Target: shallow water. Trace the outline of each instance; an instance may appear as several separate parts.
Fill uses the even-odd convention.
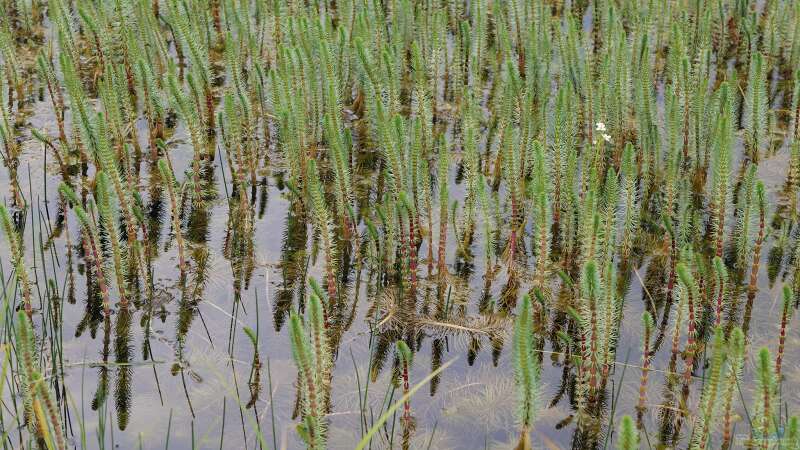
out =
[[[267,148],[269,163],[253,196],[252,260],[250,266],[239,257],[231,258],[234,235],[228,198],[233,190],[228,162],[220,152],[208,170],[214,194],[203,213],[182,218],[191,269],[188,277],[189,295],[181,288],[177,249],[171,227],[169,205],[160,192],[156,166],[145,159],[137,163],[141,182],[138,188],[147,211],[154,255],[152,262],[153,296],[136,299],[127,309],[116,303],[108,322],[88,289],[75,214],[66,214],[67,227],[47,245],[43,245],[58,222],[60,174],[51,154],[31,137],[30,127],[55,136],[56,126],[50,101],[31,103],[21,132],[24,152],[20,159],[20,180],[29,208],[19,216],[24,224],[25,255],[34,284],[34,321],[42,344],[44,365],[55,370],[59,397],[63,394],[68,436],[76,447],[161,448],[259,448],[258,429],[267,448],[303,448],[296,431],[297,374],[286,329],[290,311],[303,302],[308,276],[323,280],[324,258],[318,255],[312,227],[296,206],[295,196],[283,183],[286,163],[277,149]],[[500,345],[482,334],[479,347],[464,335],[428,333],[418,341],[410,378],[413,384],[447,361],[453,364],[411,400],[416,426],[410,448],[514,448],[520,436],[515,419],[516,399],[508,322]],[[664,253],[658,241],[635,259],[635,267],[618,267],[618,278],[628,281],[615,360],[596,428],[589,436],[577,430],[576,406],[563,391],[565,358],[550,332],[544,333],[539,413],[531,434],[537,448],[584,448],[609,446],[622,414],[636,414],[641,356],[641,313],[660,293],[645,288],[664,275]],[[371,305],[383,296],[377,274],[350,260],[337,317],[341,335],[334,368],[328,431],[329,449],[351,449],[382,412],[402,395],[393,386],[392,349],[373,381],[369,367],[380,344]],[[737,401],[737,448],[742,447],[750,429],[744,404],[750,408],[755,350],[762,346],[777,347],[784,266],[774,282],[768,276],[768,256],[775,239],[768,238],[764,246],[756,300],[748,336],[750,351],[744,370],[741,401]],[[482,256],[483,234],[476,231],[469,264],[459,258],[452,226],[448,236],[449,297],[454,303],[453,312],[469,319],[484,315],[481,303],[486,267]],[[643,442],[657,449],[664,415],[677,409],[666,401],[670,388],[679,395],[681,386],[666,372],[670,355],[671,321],[662,345],[652,361]],[[788,333],[782,399],[790,413],[800,404],[800,345],[797,333]],[[785,145],[760,163],[757,176],[766,183],[770,205],[778,204],[790,160]],[[356,148],[356,200],[366,205],[374,201],[375,149]],[[195,154],[181,120],[166,144],[177,179],[182,182]],[[437,296],[435,280],[427,280],[428,241],[424,238],[419,253],[419,304],[432,308]],[[374,438],[371,448],[400,447],[402,429],[398,413]],[[242,328],[257,330],[261,389],[253,399],[250,387],[254,349]],[[0,262],[9,298],[15,298],[6,240],[0,238]],[[466,190],[459,180],[459,153],[450,167],[450,198],[462,201]],[[695,371],[688,401],[697,404],[705,368],[701,365]],[[492,284],[489,297],[495,301],[502,296],[506,274],[503,269]],[[6,424],[9,446],[20,446],[21,424]],[[548,284],[553,300],[562,295],[562,282],[554,275]],[[3,401],[7,412],[20,407],[21,401],[5,391]],[[739,135],[733,173],[740,173],[742,145]],[[0,169],[0,192],[8,192],[8,172]],[[48,303],[47,282],[56,285],[56,301]],[[449,118],[438,118],[450,137],[454,131]],[[685,447],[691,427],[685,423],[679,447]],[[140,122],[140,143],[145,148],[146,124]],[[658,324],[664,312],[664,302],[656,300]],[[357,143],[358,119],[349,115]],[[564,317],[555,300],[552,318]],[[663,84],[655,92],[663,110]],[[587,11],[583,27],[588,30],[593,19]],[[739,292],[738,307],[744,306],[744,292]],[[436,216],[432,228],[439,233]]]
[[[75,303],[62,302],[63,328],[57,340],[64,360],[46,362],[63,368],[63,380],[69,400],[69,436],[80,447],[82,422],[89,448],[97,448],[97,428],[106,424],[105,440],[122,448],[132,448],[143,442],[145,448],[157,448],[169,442],[170,448],[252,448],[257,445],[255,429],[259,427],[268,447],[297,448],[301,445],[294,430],[295,374],[285,325],[288,318],[286,299],[297,298],[306,275],[322,278],[321,258],[314,262],[310,226],[297,218],[277,173],[267,176],[257,193],[254,239],[255,261],[252,276],[236,302],[233,269],[225,254],[229,215],[226,192],[231,190],[229,169],[218,157],[213,168],[218,197],[209,204],[207,229],[190,246],[189,254],[201,248],[208,251],[208,279],[196,302],[182,301],[178,285],[177,254],[170,233],[169,210],[160,212],[159,252],[153,263],[156,297],[129,309],[130,335],[118,337],[119,306],[111,319],[110,334],[106,334],[101,310],[87,311],[86,285],[81,258],[73,248]],[[426,387],[411,400],[417,426],[413,444],[419,448],[500,448],[513,446],[518,438],[514,420],[515,392],[509,358],[509,339],[496,359],[486,338],[475,356],[470,356],[469,340],[452,336],[435,344],[431,337],[422,340],[413,365],[411,383],[428,375],[434,360],[455,362],[440,376],[436,388]],[[346,300],[354,318],[342,337],[335,365],[329,432],[329,448],[352,448],[364,427],[359,410],[368,375],[371,342],[368,309],[375,292],[372,277],[364,269],[356,297],[353,272]],[[25,227],[26,256],[36,277],[35,292],[45,292],[44,280],[55,280],[62,298],[66,292],[68,262],[64,235],[55,239],[43,257],[33,250],[53,226],[58,210],[56,166],[42,154],[41,145],[27,138],[22,167],[26,198],[30,204]],[[649,257],[631,272],[625,304],[617,354],[618,364],[608,385],[607,412],[614,398],[616,416],[633,412],[638,393],[641,328],[638,319],[649,296],[641,289]],[[532,433],[535,441],[550,449],[578,445],[574,421],[565,420],[575,412],[566,395],[553,406],[549,405],[562,383],[563,358],[550,352],[553,343],[547,342],[543,358],[540,414]],[[752,349],[762,345],[777,346],[780,283],[771,285],[762,270],[750,336]],[[654,434],[658,427],[668,350],[662,349],[654,359],[649,386],[646,428]],[[392,367],[384,367],[376,381],[369,383],[366,416],[376,418],[392,398],[400,398],[390,382]],[[263,387],[254,407],[247,408],[253,348],[242,331],[244,325],[258,331]],[[773,200],[785,174],[786,151],[765,160],[759,170]],[[477,262],[463,309],[469,315],[477,315],[484,268],[480,257]],[[170,154],[178,180],[191,159],[192,146],[173,137]],[[786,387],[800,380],[800,366],[796,362],[798,338],[791,333],[787,342]],[[53,132],[54,125],[46,104],[37,102],[29,119],[31,126]],[[385,448],[393,431],[396,446],[401,432],[399,422],[383,430],[372,448]],[[104,407],[92,403],[102,379],[107,378],[109,393]],[[74,246],[78,224],[70,213],[67,228]],[[782,400],[796,406],[799,394],[788,388]],[[3,240],[0,256],[8,280],[8,250]],[[697,371],[691,401],[696,401],[703,368]],[[140,178],[146,182],[153,168],[142,162]],[[146,206],[150,203],[150,186],[139,186]],[[127,345],[129,355],[119,359],[114,348]],[[751,379],[752,361],[746,362],[744,380]],[[125,430],[119,430],[119,416],[129,416]],[[464,196],[458,183],[452,185],[454,197]],[[498,296],[503,285],[494,283],[492,294]],[[419,294],[436,297],[432,287]],[[78,329],[88,316],[92,325]],[[39,330],[49,342],[49,330]],[[9,182],[2,172],[0,186]],[[427,255],[426,242],[418,254]],[[451,257],[456,252],[450,235]],[[442,350],[435,356],[434,344]],[[750,386],[742,386],[746,396]],[[422,260],[420,274],[426,271]]]

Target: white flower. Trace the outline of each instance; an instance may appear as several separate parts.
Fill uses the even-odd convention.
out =
[[[603,133],[602,136],[605,141],[609,143],[611,143],[611,136],[607,134]]]
[[[596,125],[596,130],[599,131],[603,132],[606,131],[606,125],[602,122],[597,122]]]

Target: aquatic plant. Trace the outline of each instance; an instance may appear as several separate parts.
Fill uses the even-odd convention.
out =
[[[639,208],[636,166],[634,145],[628,143],[623,151],[621,167],[621,172],[624,182],[623,192],[624,206],[624,219],[622,227],[621,247],[620,254],[624,257],[628,257],[633,248],[639,224]]]
[[[722,393],[723,427],[722,440],[724,449],[730,446],[733,436],[733,407],[734,396],[738,389],[738,384],[740,381],[745,350],[745,337],[740,328],[734,328],[730,335],[728,354],[727,358],[728,362],[724,378]]]
[[[322,249],[324,253],[326,279],[328,296],[331,301],[337,300],[337,285],[335,276],[337,264],[336,253],[336,246],[334,240],[335,234],[327,205],[325,201],[319,174],[315,160],[312,159],[308,161],[308,172],[306,177],[309,195],[309,205],[313,212],[313,223],[320,240]]]
[[[723,242],[725,230],[726,205],[728,201],[730,181],[731,148],[732,124],[732,118],[730,94],[728,84],[723,82],[718,91],[719,115],[715,127],[716,133],[712,156],[712,197],[713,207],[712,219],[716,256],[722,257]]]
[[[753,247],[751,267],[749,282],[747,289],[747,302],[745,308],[745,322],[744,327],[745,333],[749,328],[749,323],[750,313],[758,289],[757,284],[758,275],[761,261],[761,251],[767,230],[766,227],[766,213],[767,209],[765,188],[763,183],[759,180],[756,185],[756,192],[759,222],[757,236]]]
[[[197,29],[189,18],[191,14],[186,3],[174,0],[167,0],[168,19],[173,33],[177,39],[177,45],[183,46],[183,53],[188,55],[190,63],[190,71],[187,75],[187,80],[195,100],[195,105],[190,107],[186,99],[181,97],[180,93],[171,86],[172,94],[175,98],[179,110],[190,124],[192,131],[196,152],[202,152],[205,148],[196,146],[202,141],[199,133],[197,116],[198,112],[205,112],[205,126],[209,133],[213,133],[215,128],[215,102],[213,97],[212,82],[208,44],[205,39],[202,31]]]
[[[71,203],[72,207],[75,212],[83,231],[83,237],[84,247],[91,256],[91,260],[94,267],[94,272],[102,298],[103,306],[106,316],[109,314],[111,305],[109,287],[107,281],[106,270],[103,252],[100,245],[99,233],[97,230],[94,219],[81,205],[81,203],[74,191],[66,184],[62,182],[59,186],[59,192]],[[90,211],[93,211],[90,206]]]
[[[781,375],[782,363],[784,356],[784,351],[787,333],[787,329],[788,323],[791,318],[794,309],[792,305],[793,301],[792,291],[788,285],[784,285],[782,292],[783,296],[779,338],[778,348],[776,358],[774,372],[775,379],[779,384],[781,381]]]
[[[7,240],[10,253],[16,276],[20,284],[24,309],[29,320],[32,315],[32,292],[27,269],[25,265],[21,238],[5,206],[0,205],[0,222]]]
[[[532,329],[533,313],[531,300],[529,296],[525,295],[520,303],[514,325],[514,340],[513,345],[514,371],[518,394],[517,403],[517,412],[516,416],[520,427],[520,441],[516,448],[523,449],[531,449],[530,431],[536,416],[540,370],[538,360],[534,353],[534,346],[532,338]]]
[[[714,321],[714,326],[717,327],[721,325],[723,309],[725,305],[726,292],[725,292],[728,275],[727,270],[721,258],[716,255],[712,261],[715,278],[715,288],[716,292],[714,296],[715,298]]]
[[[413,355],[407,344],[404,341],[400,340],[396,342],[396,351],[399,363],[403,392],[404,396],[408,394],[410,383],[410,372],[413,359]],[[411,412],[411,405],[409,399],[403,403],[403,415],[402,419],[404,427],[408,430],[413,430],[414,427]]]
[[[250,391],[250,399],[245,407],[248,409],[254,407],[259,398],[259,395],[261,391],[261,375],[262,365],[258,345],[257,332],[246,326],[244,330],[254,348],[253,353],[253,358],[251,364],[251,374],[248,384]]]
[[[62,450],[67,448],[65,436],[66,431],[62,426],[60,413],[49,384],[43,376],[36,350],[36,337],[29,318],[20,310],[15,324],[16,332],[16,346],[20,363],[20,378],[21,388],[24,398],[25,412],[27,416],[28,426],[37,433],[39,438],[53,448]]]
[[[35,382],[34,375],[37,371],[38,358],[35,355],[36,348],[35,339],[32,329],[28,323],[30,319],[26,316],[18,315],[22,319],[16,328],[16,337],[20,376],[20,390],[23,396],[24,408],[24,412],[27,424],[31,431],[41,435],[40,431],[42,424],[37,424],[38,418],[34,416],[33,406],[36,395],[36,390],[33,384]]]
[[[695,422],[691,441],[692,448],[700,449],[704,449],[708,444],[711,432],[714,431],[717,418],[718,404],[718,397],[720,389],[723,365],[728,351],[722,327],[718,325],[714,330],[712,354],[708,371],[708,376],[705,382],[701,398],[700,408],[702,415],[697,416]]]
[[[686,2],[584,1],[313,1],[174,0],[94,2],[8,0],[0,3],[0,147],[7,198],[0,210],[8,266],[1,266],[8,309],[23,308],[26,346],[11,339],[2,384],[7,446],[57,448],[97,431],[98,445],[132,445],[134,375],[149,365],[162,396],[163,346],[152,344],[164,326],[176,326],[170,371],[182,385],[189,411],[173,410],[181,426],[199,411],[197,352],[193,322],[201,323],[210,348],[226,347],[233,388],[230,394],[210,393],[222,403],[220,447],[241,430],[242,445],[277,446],[288,396],[294,395],[299,437],[310,448],[347,445],[352,435],[326,429],[333,405],[358,403],[359,446],[436,447],[453,435],[450,422],[465,417],[421,415],[410,368],[430,354],[430,393],[438,403],[483,387],[497,396],[509,376],[497,373],[497,385],[459,381],[490,365],[513,364],[520,448],[531,448],[541,376],[555,388],[547,412],[564,415],[553,430],[541,429],[541,436],[577,448],[649,445],[674,448],[733,447],[735,433],[752,435],[748,446],[771,446],[776,436],[795,446],[799,434],[791,397],[792,318],[800,290],[800,248],[797,195],[800,172],[800,8],[795,2],[732,0]],[[97,354],[95,387],[89,397],[95,419],[76,406],[74,345],[64,333],[72,331]],[[291,343],[297,374],[296,390],[273,388],[270,363],[284,338]],[[630,362],[617,361],[631,343],[632,315],[641,318],[641,367],[636,381],[625,377]],[[779,323],[774,353],[749,354],[747,344],[769,322]],[[446,380],[440,374],[449,353],[466,351],[468,365]],[[775,282],[782,285],[782,309],[758,308]],[[132,355],[133,319],[142,324],[141,361]],[[0,329],[11,338],[24,325],[7,313]],[[392,369],[384,396],[373,394],[382,371]],[[333,364],[352,347],[353,371]],[[230,406],[235,398],[242,427],[230,427]],[[275,227],[285,226],[278,257],[274,253]],[[497,430],[473,426],[463,440]],[[206,306],[228,318],[227,334]],[[743,361],[756,355],[756,371],[743,371]],[[250,399],[241,399],[243,367]],[[480,419],[500,424],[493,409]],[[638,397],[620,395],[638,384]],[[108,433],[112,419],[123,435]],[[756,380],[755,392],[739,391]]]
[[[767,347],[763,347],[758,351],[756,366],[757,373],[756,377],[757,383],[756,408],[754,420],[754,424],[753,437],[755,441],[760,441],[760,447],[766,450],[769,446],[771,432],[774,428],[776,402],[775,397],[775,381],[770,351]]]
[[[652,335],[655,325],[652,316],[649,312],[645,311],[642,316],[642,357],[639,393],[637,408],[637,427],[641,428],[643,417],[646,410],[646,396],[648,379],[652,357],[651,342]]]
[[[437,271],[440,279],[442,281],[447,271],[446,260],[447,232],[449,193],[448,181],[449,157],[449,147],[446,141],[440,143],[439,147],[438,164],[438,174],[437,179],[439,206],[439,221]]]
[[[117,210],[115,202],[110,197],[111,195],[109,186],[110,182],[105,173],[101,171],[96,174],[96,203],[98,207],[100,219],[103,224],[103,229],[108,238],[111,247],[113,264],[118,289],[120,296],[120,300],[123,305],[127,305],[126,284],[124,277],[125,270],[120,241],[117,228],[118,224]]]
[[[543,145],[538,142],[533,142],[534,159],[532,171],[534,180],[531,185],[533,202],[534,228],[532,247],[536,252],[535,286],[541,287],[546,279],[550,263],[550,244],[551,209],[548,199],[549,194],[548,190],[550,171],[548,167]]]
[[[697,345],[698,337],[697,328],[698,318],[696,302],[700,301],[700,294],[694,277],[685,264],[679,263],[676,268],[682,290],[681,303],[685,302],[687,313],[687,340],[685,354],[686,352],[686,369],[684,373],[684,380],[688,382],[694,367],[696,354],[698,350]]]
[[[19,182],[18,169],[21,150],[17,140],[16,132],[12,124],[12,119],[11,112],[8,106],[5,102],[0,102],[0,142],[2,142],[2,151],[0,154],[4,166],[8,169],[9,181],[9,193],[13,200],[14,206],[21,208],[24,203]],[[0,66],[0,80],[5,80],[6,65]],[[2,33],[0,33],[0,48],[2,48]],[[0,88],[5,87],[5,83],[0,82]]]
[[[297,427],[297,431],[309,449],[325,449],[325,443],[324,399],[325,390],[321,376],[316,370],[315,354],[309,337],[301,322],[300,316],[293,312],[290,318],[290,327],[289,331],[291,341],[293,358],[298,369],[298,380],[302,397],[302,406],[303,414],[301,423]]]
[[[785,444],[787,448],[796,448],[800,443],[800,420],[797,416],[793,416],[789,418],[786,429],[786,442]]]
[[[161,158],[158,162],[158,169],[167,191],[169,200],[172,220],[172,232],[174,233],[177,246],[179,264],[179,268],[181,275],[181,279],[185,279],[186,270],[188,269],[184,253],[185,246],[181,229],[182,225],[180,220],[182,207],[182,202],[180,202],[175,190],[176,181],[168,160]]]
[[[743,117],[742,121],[745,125],[746,137],[745,141],[747,146],[748,155],[754,162],[758,163],[760,151],[768,141],[767,115],[768,107],[768,101],[766,91],[766,70],[764,66],[764,56],[759,52],[754,52],[751,56],[745,97]]]
[[[631,417],[626,415],[621,420],[619,428],[619,434],[617,448],[620,450],[633,450],[639,448],[639,437],[634,425],[633,419]]]
[[[399,208],[401,213],[399,214],[401,229],[401,254],[403,254],[403,259],[404,269],[408,274],[409,296],[414,298],[417,290],[417,255],[416,234],[414,223],[415,222],[416,210],[405,191],[402,191],[399,196],[400,203]],[[408,223],[408,232],[405,231],[405,223]]]

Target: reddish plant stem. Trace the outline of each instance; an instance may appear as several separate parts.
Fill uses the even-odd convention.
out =
[[[511,233],[509,241],[508,266],[508,271],[510,275],[513,275],[515,270],[514,264],[515,252],[517,245],[517,228],[518,208],[516,196],[512,193],[511,198],[511,205],[512,209],[511,214]]]
[[[644,343],[643,347],[642,364],[640,381],[638,405],[637,406],[637,425],[640,430],[643,425],[643,416],[645,411],[646,393],[649,373],[651,360],[650,349],[650,337],[651,333],[650,330],[646,329],[643,339]]]
[[[409,267],[410,275],[409,273],[410,280],[411,292],[412,296],[416,293],[417,285],[417,252],[415,240],[416,235],[413,217],[409,217],[409,235],[410,237],[408,241],[409,257]]]
[[[427,217],[428,233],[427,268],[427,272],[429,278],[432,275],[433,271],[433,233],[432,218],[430,200],[429,198],[427,201]]]
[[[333,269],[333,263],[330,251],[330,246],[325,251],[326,274],[326,278],[327,288],[329,298],[329,302],[334,302],[337,298],[337,292],[335,276]],[[328,246],[333,245],[329,241],[327,244]],[[327,325],[327,319],[326,322]]]
[[[770,395],[770,389],[767,387],[763,387],[763,401],[764,409],[765,413],[762,419],[762,427],[761,446],[762,450],[768,450],[769,444],[771,440],[768,435],[769,427],[770,420],[772,420],[771,414],[769,413],[771,409]]]
[[[408,364],[403,363],[403,369],[402,374],[404,395],[408,393],[410,388],[409,375]],[[410,400],[407,400],[404,404],[404,411],[403,416],[405,420],[410,420],[411,416],[411,409]]]
[[[760,267],[760,255],[763,243],[765,232],[765,212],[760,209],[759,218],[759,231],[754,246],[753,259],[747,293],[747,301],[745,307],[743,330],[745,334],[748,332],[753,303],[758,290],[757,282],[758,274]]]
[[[217,35],[217,39],[222,39],[222,30],[220,10],[220,0],[212,0],[211,5],[213,21],[215,31]]]
[[[693,294],[690,292],[687,297],[688,311],[688,324],[687,322],[688,335],[686,349],[687,354],[686,359],[686,366],[684,374],[684,380],[687,384],[690,380],[694,364],[696,331],[695,314]]]
[[[409,246],[405,228],[402,223],[402,217],[400,220],[400,251],[402,264],[401,267],[401,272],[405,265],[409,263]],[[402,273],[400,278],[403,278]]]
[[[723,439],[722,437],[723,444],[721,448],[725,449],[730,448],[730,444],[732,439],[732,402],[729,397],[726,397],[724,409],[723,422]]]
[[[597,340],[598,329],[597,324],[597,317],[595,301],[593,298],[589,303],[590,307],[591,334],[590,349],[590,359],[589,382],[590,391],[594,394],[597,387],[597,349],[598,345]]]
[[[667,292],[667,299],[670,304],[673,298],[675,282],[676,282],[676,267],[677,257],[676,244],[674,240],[670,237],[668,237],[670,241],[670,270],[668,279]]]
[[[783,310],[782,314],[778,348],[775,366],[775,373],[777,382],[780,383],[781,379],[781,373],[783,356],[785,347],[786,335],[786,329],[789,317],[789,302],[784,302]]]
[[[440,209],[440,226],[439,233],[438,256],[438,267],[437,269],[440,280],[446,272],[446,253],[447,231],[447,223],[448,215],[446,206]]]
[[[108,316],[110,312],[110,298],[107,284],[104,277],[102,257],[99,252],[93,238],[91,236],[87,237],[84,237],[84,248],[90,250],[95,267],[97,275],[98,286],[100,290],[103,301],[104,314]]]

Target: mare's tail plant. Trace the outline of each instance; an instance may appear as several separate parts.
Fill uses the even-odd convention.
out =
[[[535,350],[533,340],[533,315],[531,297],[525,294],[520,304],[514,326],[513,354],[514,368],[514,374],[517,387],[517,420],[520,427],[520,440],[516,448],[520,450],[528,450],[532,448],[530,437],[530,431],[535,420],[536,413],[540,371],[538,359]]]
[[[317,295],[312,293],[309,300],[309,314],[304,327],[301,317],[295,311],[291,314],[289,331],[293,357],[298,370],[298,381],[300,388],[300,403],[302,411],[302,420],[296,429],[309,449],[320,450],[324,449],[326,445],[326,430],[325,417],[328,408],[330,392],[330,375],[333,363],[323,316],[323,307],[321,301]]]
[[[767,208],[765,188],[764,184],[760,179],[756,183],[756,198],[758,210],[759,221],[757,236],[753,248],[750,275],[747,290],[747,300],[745,309],[743,329],[746,335],[749,329],[749,325],[752,308],[758,289],[758,275],[761,263],[761,252],[766,233],[766,214]]]
[[[24,309],[29,320],[32,315],[32,301],[31,288],[26,267],[25,266],[21,237],[17,231],[6,207],[0,204],[0,223],[6,236],[13,265],[16,276],[19,282],[22,294]]]
[[[170,205],[172,225],[173,231],[178,249],[179,267],[181,275],[181,279],[185,279],[187,267],[185,256],[185,248],[181,226],[181,207],[180,198],[176,192],[176,181],[170,165],[166,159],[160,159],[158,162],[158,168],[163,182],[166,186]]]
[[[776,412],[780,410],[780,405],[777,401],[776,394],[775,374],[770,352],[767,347],[762,347],[758,352],[756,364],[756,374],[757,388],[755,396],[756,407],[753,422],[753,440],[758,443],[761,449],[766,450],[768,449],[772,440],[772,433],[775,428],[777,419]]]
[[[784,285],[782,292],[783,296],[781,320],[780,325],[780,330],[778,348],[775,365],[775,379],[777,383],[781,383],[782,364],[787,334],[787,327],[788,323],[791,319],[792,313],[794,309],[792,304],[793,302],[793,297],[791,289],[788,285]]]
[[[738,395],[738,390],[741,377],[743,362],[745,354],[745,336],[741,329],[737,327],[730,334],[728,345],[727,363],[727,367],[725,371],[722,389],[722,403],[721,403],[723,418],[722,448],[729,448],[733,438],[733,429],[734,401]]]
[[[620,423],[617,450],[635,450],[639,449],[639,434],[635,427],[633,419],[629,416],[625,415]]]
[[[398,340],[396,344],[396,350],[399,362],[400,374],[402,385],[404,395],[408,394],[410,387],[410,372],[413,361],[413,355],[411,350],[404,341]],[[404,434],[410,436],[414,429],[414,420],[411,413],[410,399],[404,402],[402,421],[404,428]]]
[[[750,70],[747,82],[747,91],[745,97],[743,119],[745,130],[745,144],[748,155],[755,164],[759,162],[760,151],[767,142],[767,119],[769,98],[766,91],[767,85],[767,69],[764,62],[764,57],[759,51],[752,54],[749,66]]]
[[[327,289],[328,296],[330,301],[335,301],[337,297],[336,266],[336,246],[334,242],[334,228],[324,196],[322,184],[315,160],[311,159],[308,162],[308,167],[306,178],[308,187],[310,207],[312,214],[312,220],[319,237],[324,254],[325,262],[325,269]]]
[[[642,355],[641,372],[638,403],[637,406],[637,427],[642,428],[643,418],[646,409],[646,395],[648,378],[652,356],[651,339],[655,325],[652,316],[649,312],[645,311],[642,315]]]
[[[20,371],[20,381],[24,399],[25,410],[29,426],[35,430],[37,437],[47,443],[47,447],[62,450],[67,448],[65,430],[62,426],[59,408],[55,401],[49,385],[42,373],[36,355],[36,345],[34,332],[28,317],[21,311],[17,316],[16,329],[16,340]]]
[[[101,171],[96,174],[96,202],[103,228],[110,244],[112,256],[114,272],[120,297],[121,304],[126,306],[127,302],[125,272],[125,265],[118,232],[118,221],[116,204],[112,197],[110,189],[110,182],[106,173]]]
[[[718,397],[720,392],[723,364],[726,357],[727,348],[722,327],[717,325],[714,332],[712,354],[701,398],[699,414],[696,416],[695,427],[692,432],[691,449],[705,449],[708,443],[710,435],[714,430],[718,414]]]
[[[97,230],[93,216],[90,217],[90,211],[93,215],[93,210],[90,206],[89,213],[84,209],[79,199],[75,193],[67,184],[62,182],[59,187],[59,191],[72,205],[83,231],[83,240],[87,255],[89,255],[95,269],[95,274],[103,301],[103,307],[107,317],[110,312],[111,303],[103,251],[100,245],[99,234]]]

